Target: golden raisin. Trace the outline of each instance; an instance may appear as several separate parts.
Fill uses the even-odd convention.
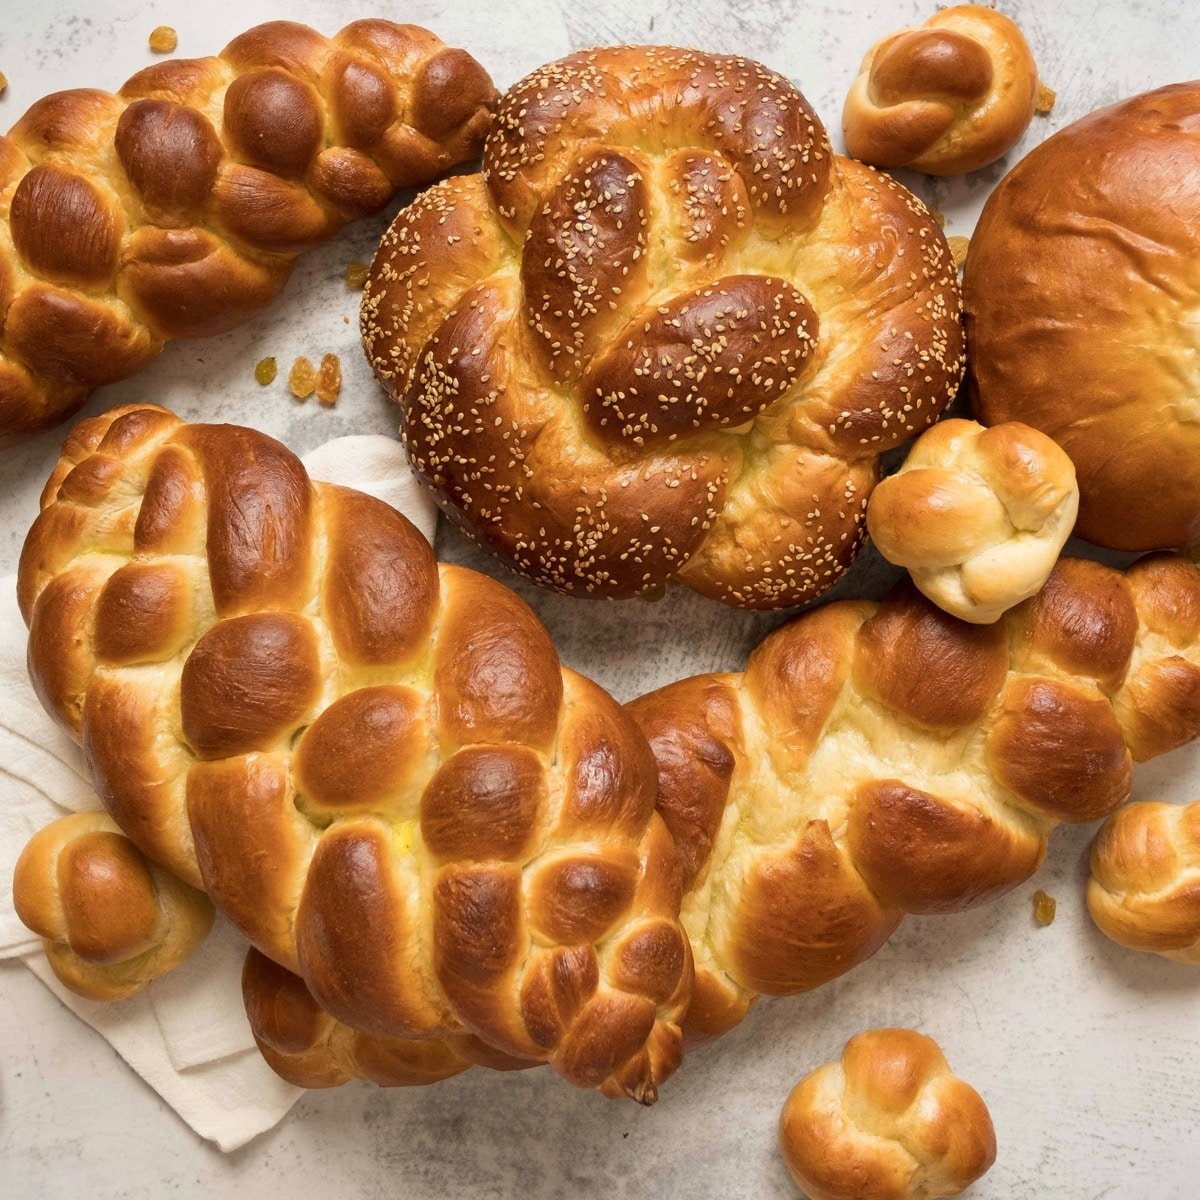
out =
[[[1035,112],[1041,115],[1045,115],[1051,112],[1056,101],[1056,92],[1039,80],[1035,103]]]
[[[326,353],[322,358],[315,386],[317,398],[322,405],[330,407],[336,404],[342,385],[342,379],[338,355],[331,353]]]
[[[1048,926],[1054,921],[1056,913],[1056,900],[1040,889],[1035,892],[1033,899],[1034,917],[1037,924],[1041,926]]]
[[[0,96],[6,91],[8,84],[7,78],[2,71],[0,74]]]
[[[256,364],[254,375],[257,382],[264,387],[275,381],[277,374],[277,363],[275,357],[265,357]]]
[[[961,269],[966,259],[970,240],[964,236],[956,235],[947,239],[950,252],[956,267]]]
[[[369,272],[369,265],[359,260],[354,260],[345,269],[345,280],[347,287],[353,290],[361,290],[365,285]]]
[[[178,41],[177,34],[174,28],[165,25],[156,27],[149,36],[149,48],[156,53],[172,53],[177,47]]]
[[[313,394],[317,384],[317,373],[311,361],[306,357],[301,356],[295,360],[289,374],[289,386],[292,393],[297,399],[304,400]]]

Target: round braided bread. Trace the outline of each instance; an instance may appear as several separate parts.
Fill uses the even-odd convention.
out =
[[[427,184],[452,165],[479,153],[495,92],[483,68],[465,52],[446,48],[433,34],[415,26],[363,19],[327,39],[304,25],[277,20],[241,34],[214,58],[163,61],[139,72],[116,94],[84,89],[59,92],[34,103],[0,144],[0,439],[59,422],[79,407],[92,389],[136,373],[172,338],[210,335],[233,327],[263,307],[279,291],[297,254],[327,239],[349,220],[382,210],[398,189]]]
[[[744,673],[696,676],[635,700],[629,708],[648,736],[659,766],[659,807],[678,843],[684,870],[683,922],[693,944],[697,979],[688,1024],[698,1032],[716,1033],[739,1021],[756,994],[790,995],[827,982],[869,956],[888,938],[904,914],[957,911],[1006,891],[1035,872],[1044,857],[1049,832],[1059,821],[1086,822],[1105,816],[1130,797],[1132,762],[1148,759],[1200,736],[1200,567],[1179,556],[1144,558],[1124,574],[1088,560],[1061,559],[1040,593],[987,626],[959,622],[922,597],[908,580],[881,603],[850,601],[832,603],[781,627],[756,648]]]
[[[801,94],[783,77],[746,59],[659,47],[618,47],[581,52],[540,69],[504,95],[486,148],[483,174],[447,179],[399,215],[379,248],[360,314],[364,341],[376,374],[401,406],[401,433],[415,470],[462,529],[540,585],[593,596],[623,598],[676,579],[712,597],[750,609],[795,606],[827,589],[856,555],[879,455],[930,425],[954,395],[963,369],[957,276],[943,234],[920,202],[894,181],[831,153],[825,131]]]
[[[69,437],[21,556],[18,597],[30,628],[29,664],[35,688],[50,713],[81,741],[104,805],[141,850],[208,894],[262,952],[301,976],[319,1005],[345,1024],[385,1038],[453,1040],[470,1033],[503,1056],[551,1063],[570,1081],[650,1102],[679,1057],[678,1019],[691,986],[691,955],[677,919],[681,885],[674,845],[655,809],[655,764],[636,726],[604,691],[560,665],[548,635],[522,600],[484,575],[436,563],[429,545],[401,515],[369,496],[309,480],[298,458],[264,434],[235,426],[188,425],[161,408],[118,409],[80,424]]]

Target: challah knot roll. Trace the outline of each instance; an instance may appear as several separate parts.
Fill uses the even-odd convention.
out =
[[[1126,948],[1155,953],[1177,962],[1200,965],[1200,802],[1184,805],[1141,801],[1119,810],[1103,824],[1090,850],[1091,875],[1086,892],[1089,911],[1100,930]]]
[[[987,429],[969,420],[948,420],[934,426],[917,440],[899,472],[883,481],[872,494],[867,517],[869,531],[884,558],[908,569],[917,588],[942,609],[971,623],[990,624],[1012,607],[1035,594],[1044,584],[1072,530],[1078,510],[1079,492],[1072,461],[1048,436],[1018,422],[1009,422]]]
[[[935,175],[956,175],[977,169],[998,159],[1016,144],[1034,115],[1038,84],[1037,66],[1022,33],[1008,17],[990,8],[970,4],[941,9],[923,24],[886,37],[869,49],[848,95],[843,111],[843,131],[850,156],[880,167],[909,167]]]
[[[399,189],[420,186],[480,151],[495,90],[480,64],[418,26],[360,19],[328,38],[298,23],[274,20],[236,37],[217,57],[163,60],[135,74],[116,95],[88,88],[54,93],[34,103],[0,144],[0,440],[61,421],[82,404],[91,390],[138,372],[171,338],[207,336],[232,328],[262,308],[279,292],[298,254],[326,240],[349,221],[382,210]]]
[[[127,998],[190,957],[210,931],[214,910],[206,897],[148,860],[104,812],[73,813],[50,824],[33,836],[20,855],[13,876],[13,901],[20,920],[45,939],[46,954],[56,975],[73,992],[98,1002]]]
[[[935,1041],[912,1030],[889,1028],[863,1032],[846,1043],[841,1059],[814,1070],[792,1090],[781,1113],[779,1140],[789,1172],[811,1200],[929,1200],[957,1196],[992,1167],[996,1154],[995,1133],[988,1109],[979,1094],[952,1071]]]

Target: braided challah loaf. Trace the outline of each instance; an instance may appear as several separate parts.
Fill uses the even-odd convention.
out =
[[[992,623],[1010,608],[1034,595],[1043,586],[1074,526],[1080,498],[1074,468],[1065,452],[1044,434],[1018,422],[1009,422],[987,429],[969,420],[940,421],[916,441],[898,472],[884,480],[871,495],[867,517],[868,530],[881,554],[891,562],[907,568],[920,591],[945,611],[972,623]]]
[[[304,25],[281,21],[260,25],[237,38],[216,58],[165,61],[140,71],[116,94],[82,89],[55,93],[33,104],[0,145],[0,439],[64,420],[97,387],[139,371],[171,338],[209,335],[232,327],[263,307],[281,287],[294,259],[353,219],[382,210],[398,189],[427,184],[448,168],[479,153],[495,92],[480,64],[417,26],[362,19],[328,39]]]
[[[20,920],[44,938],[47,957],[56,975],[70,990],[95,1001],[124,999],[189,958],[210,931],[214,910],[205,896],[148,860],[105,813],[88,811],[60,818],[36,833],[19,856],[13,876],[13,901]]]
[[[842,574],[856,553],[879,455],[932,423],[955,393],[963,367],[957,275],[942,233],[915,196],[868,168],[832,155],[821,123],[788,80],[748,60],[660,47],[619,47],[581,52],[540,69],[505,94],[485,151],[483,174],[446,180],[398,216],[376,256],[362,304],[362,335],[376,374],[401,407],[401,433],[413,465],[455,523],[531,580],[564,591],[610,598],[639,594],[676,578],[706,595],[752,609],[791,606],[821,593]]]
[[[1018,142],[1034,115],[1038,91],[1038,74],[1035,60],[1019,28],[1006,15],[982,5],[968,4],[940,9],[922,25],[891,34],[869,49],[848,95],[843,112],[843,130],[848,151],[854,157],[883,168],[910,167],[933,175],[953,175],[976,170],[1003,156]]]
[[[678,923],[679,871],[672,840],[655,809],[655,764],[638,729],[605,692],[561,666],[545,630],[515,594],[480,574],[436,563],[426,541],[392,508],[359,493],[310,481],[298,459],[267,436],[236,426],[189,426],[161,408],[135,406],[84,422],[70,435],[22,554],[18,597],[30,628],[30,675],[46,708],[82,743],[105,807],[143,851],[208,894],[261,951],[301,977],[318,1003],[339,1021],[384,1038],[455,1040],[474,1033],[491,1053],[550,1063],[570,1081],[650,1102],[680,1056],[678,1025],[691,983],[690,949]]]
[[[1185,805],[1145,801],[1122,808],[1105,822],[1092,845],[1091,876],[1087,888],[1087,906],[1098,927],[1115,941],[1127,948],[1156,953],[1173,961],[1200,965],[1200,802]]]
[[[1060,821],[1093,821],[1129,799],[1132,762],[1151,758],[1200,736],[1200,568],[1181,557],[1163,556],[1141,560],[1125,574],[1089,561],[1063,558],[1040,593],[988,627],[960,622],[928,603],[907,581],[880,604],[855,600],[829,604],[782,627],[756,648],[744,673],[697,676],[633,701],[630,710],[648,736],[659,765],[659,807],[678,843],[684,869],[683,923],[692,940],[697,979],[687,1023],[699,1033],[717,1033],[740,1020],[756,994],[796,994],[832,979],[875,952],[905,914],[956,911],[1000,894],[1034,873],[1045,854],[1047,834]]]
[[[848,1042],[839,1061],[824,1064],[796,1085],[785,1103],[779,1126],[780,1145],[789,1171],[810,1200],[932,1200],[959,1195],[992,1166],[996,1156],[995,1132],[987,1106],[976,1091],[952,1072],[940,1048],[931,1038],[907,1029],[875,1029],[858,1035]]]

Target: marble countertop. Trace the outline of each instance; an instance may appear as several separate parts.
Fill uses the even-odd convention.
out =
[[[775,1121],[790,1085],[861,1029],[890,1023],[916,1027],[939,1039],[954,1068],[981,1091],[995,1116],[998,1164],[969,1194],[977,1200],[1051,1196],[1059,1200],[1193,1200],[1200,1192],[1200,976],[1186,968],[1122,951],[1092,928],[1081,899],[1090,829],[1059,830],[1041,875],[1000,902],[960,916],[909,920],[874,960],[806,998],[761,1003],[737,1031],[690,1057],[651,1110],[574,1091],[542,1071],[511,1077],[477,1071],[430,1089],[386,1092],[360,1084],[306,1096],[281,1125],[234,1154],[222,1155],[193,1135],[96,1034],[60,1006],[19,964],[0,964],[0,1197],[28,1197],[397,1197],[405,1200],[570,1197],[784,1198],[795,1194],[775,1149]],[[931,0],[486,0],[197,0],[52,0],[21,6],[0,4],[0,65],[10,84],[0,103],[0,128],[46,91],[84,85],[113,87],[150,60],[146,35],[159,22],[178,28],[180,54],[208,54],[256,20],[287,16],[329,31],[368,14],[424,23],[479,55],[503,87],[540,62],[581,46],[627,41],[671,42],[758,57],[796,81],[832,129],[862,52],[877,36],[932,12]],[[364,222],[302,262],[281,299],[257,322],[218,339],[172,346],[142,375],[95,398],[92,411],[139,398],[163,402],[186,416],[257,424],[302,452],[342,432],[391,431],[394,419],[357,351],[356,297],[341,280],[348,261],[369,258],[384,221]],[[1004,0],[998,5],[1020,22],[1059,101],[1049,118],[1037,118],[1016,155],[1097,105],[1196,73],[1195,5],[1182,0]],[[735,613],[681,592],[657,604],[592,605],[520,588],[553,631],[564,660],[624,697],[695,670],[734,667],[776,618]],[[62,433],[56,430],[0,457],[0,573],[11,570]],[[294,403],[281,383],[262,390],[252,380],[253,363],[271,353],[282,363],[332,350],[341,355],[347,385],[335,410]],[[1005,168],[1002,164],[956,181],[904,180],[946,213],[948,232],[969,234],[984,199]],[[1200,751],[1194,746],[1137,772],[1135,794],[1183,800],[1200,774]],[[867,555],[839,590],[853,594],[878,592],[889,571]],[[1058,920],[1046,930],[1032,924],[1031,895],[1039,886],[1058,898]],[[443,527],[437,548],[444,557],[496,571]]]

